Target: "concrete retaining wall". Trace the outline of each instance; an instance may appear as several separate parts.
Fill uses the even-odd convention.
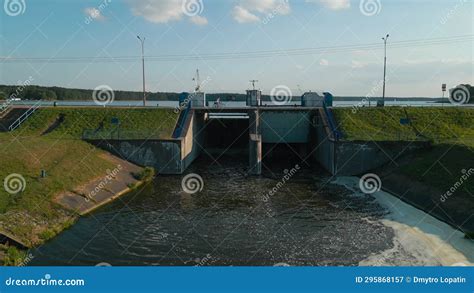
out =
[[[181,139],[182,167],[181,175],[184,172],[200,154],[202,150],[204,143],[204,135],[203,131],[204,123],[204,114],[200,113],[192,112],[189,116],[183,135]]]
[[[260,119],[261,123],[261,127],[262,143],[308,143],[311,126],[311,111],[261,111],[261,115]]]
[[[336,163],[335,156],[336,158],[335,141],[333,135],[330,130],[327,119],[325,114],[322,110],[318,112],[318,115],[314,119],[315,124],[315,128],[316,129],[312,130],[316,132],[315,140],[311,142],[313,146],[313,155],[315,160],[325,169],[330,173],[334,175],[336,172],[335,162]]]
[[[201,130],[203,123],[203,118],[201,114],[190,113],[182,137],[178,139],[162,140],[105,140],[89,141],[89,142],[122,158],[135,164],[146,167],[153,167],[160,174],[182,174],[199,155],[201,150],[202,140]]]
[[[340,142],[333,142],[336,151],[335,158],[335,164],[336,174],[340,176],[358,175],[363,174],[397,160],[398,158],[414,151],[428,147],[430,144],[427,142],[409,142],[405,141],[395,142]]]
[[[313,152],[315,160],[332,175],[345,176],[350,176],[363,174],[392,162],[400,157],[416,150],[426,148],[430,146],[429,142],[390,141],[388,142],[370,142],[364,141],[360,142],[336,141],[329,127],[324,111],[320,111],[316,125],[316,141],[312,143],[315,144]]]
[[[106,141],[88,141],[91,143],[123,159],[144,167],[153,167],[159,174],[181,174],[183,171],[183,161],[181,158],[181,148],[182,142],[179,140],[110,140]]]

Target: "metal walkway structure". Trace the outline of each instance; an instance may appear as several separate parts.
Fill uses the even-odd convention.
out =
[[[36,112],[41,106],[41,101],[39,101],[31,107],[22,115],[10,125],[8,129],[9,131],[13,131],[20,127],[23,122],[24,122]]]

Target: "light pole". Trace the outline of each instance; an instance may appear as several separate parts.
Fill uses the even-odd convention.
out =
[[[142,64],[143,82],[143,105],[145,108],[146,104],[146,95],[145,70],[145,63],[144,52],[144,48],[145,38],[140,38],[142,37],[138,36],[137,37],[141,43],[142,51]]]
[[[386,76],[387,58],[387,43],[389,36],[389,34],[387,34],[386,37],[382,38],[382,39],[384,42],[384,69],[383,86],[383,104],[385,107],[385,103],[386,85]]]

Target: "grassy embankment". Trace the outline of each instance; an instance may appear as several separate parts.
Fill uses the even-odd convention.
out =
[[[133,109],[51,109],[41,109],[17,130],[11,133],[0,133],[0,176],[2,183],[0,190],[0,232],[5,232],[30,247],[38,245],[51,238],[72,224],[78,216],[58,206],[52,200],[55,195],[61,192],[72,190],[78,186],[105,175],[107,171],[116,167],[104,158],[104,152],[82,141],[81,136],[84,129],[96,129],[102,124],[105,130],[115,129],[115,125],[111,125],[111,118],[118,117],[123,131],[133,131],[134,139],[141,133],[146,133],[150,136],[167,138],[171,135],[177,116],[171,110],[149,109],[151,110]],[[25,191],[11,196],[3,187],[3,180],[12,173],[21,174],[26,180]],[[23,254],[13,249],[4,247],[5,263],[11,265],[18,264],[18,258]],[[40,178],[41,170],[46,170],[47,178]],[[147,170],[142,176],[147,178],[151,171]]]
[[[440,197],[453,187],[459,181],[464,172],[474,168],[474,109],[464,108],[411,108],[387,107],[385,108],[366,108],[358,109],[355,113],[350,109],[335,109],[334,113],[346,140],[353,141],[361,140],[376,141],[398,141],[427,140],[431,141],[433,146],[430,150],[419,152],[408,160],[400,162],[399,166],[395,167],[392,174],[399,175],[403,178],[430,187],[435,193],[430,195],[420,194],[417,202],[421,205],[426,205],[429,209],[434,208],[438,205],[444,209],[440,213],[450,210],[448,218],[459,225],[465,224],[474,209],[474,175],[466,181],[444,202],[440,202]],[[400,125],[400,118],[410,118],[411,125]],[[411,183],[408,182],[398,182],[402,185]],[[472,222],[467,224],[472,226]]]

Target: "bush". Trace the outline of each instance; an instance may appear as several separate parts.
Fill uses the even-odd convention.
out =
[[[20,250],[15,247],[12,246],[7,248],[4,264],[6,266],[20,266],[23,262],[26,257],[26,252]]]
[[[134,173],[132,174],[135,179],[141,181],[143,181],[147,182],[152,180],[155,176],[155,172],[154,168],[150,167],[147,167],[138,173]]]

